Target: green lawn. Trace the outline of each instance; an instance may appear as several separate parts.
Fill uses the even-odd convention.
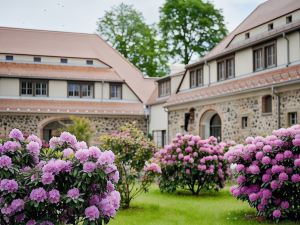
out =
[[[259,222],[255,215],[255,211],[248,206],[247,204],[237,200],[229,194],[229,188],[226,188],[220,192],[204,193],[196,197],[183,192],[171,194],[161,194],[159,190],[156,186],[153,186],[150,192],[142,195],[133,201],[131,209],[123,210],[119,211],[115,219],[111,220],[110,225],[253,225],[257,224],[259,225],[272,224],[271,222],[263,221]],[[295,225],[300,223],[284,222],[279,225]]]

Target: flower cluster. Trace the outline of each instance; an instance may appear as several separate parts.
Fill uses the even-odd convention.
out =
[[[177,134],[175,139],[173,139],[172,143],[159,151],[155,156],[155,160],[160,164],[162,172],[159,182],[160,187],[162,191],[175,191],[178,187],[187,188],[194,194],[198,194],[202,188],[210,189],[212,188],[216,190],[223,187],[225,181],[229,174],[228,166],[224,159],[223,152],[224,154],[224,148],[231,144],[227,144],[223,143],[222,145],[218,144],[216,138],[212,137],[205,140],[202,139],[198,136]]]
[[[234,164],[237,178],[237,186],[232,187],[231,191],[234,196],[244,201],[248,201],[251,206],[257,209],[259,215],[277,220],[281,218],[296,219],[300,218],[300,154],[300,125],[296,125],[286,129],[281,129],[274,131],[272,135],[265,137],[247,137],[245,145],[238,145],[227,152],[225,155],[229,162]]]
[[[77,224],[80,220],[84,219],[86,223],[100,224],[107,223],[111,217],[115,216],[120,204],[120,194],[115,189],[115,185],[118,181],[119,177],[119,173],[114,163],[115,157],[111,151],[101,151],[97,146],[88,147],[85,142],[77,142],[76,137],[68,132],[64,132],[58,137],[53,137],[49,143],[50,149],[44,149],[42,141],[36,135],[30,135],[26,138],[21,131],[17,129],[13,129],[10,133],[8,139],[0,140],[0,216],[0,224],[19,224],[24,225],[47,224]]]

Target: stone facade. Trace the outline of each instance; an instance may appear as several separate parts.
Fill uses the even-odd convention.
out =
[[[271,134],[271,132],[279,127],[289,127],[288,114],[290,112],[297,112],[299,124],[300,110],[300,85],[292,90],[280,91],[276,94],[272,93],[271,88],[265,91],[249,93],[246,95],[238,95],[230,97],[225,97],[207,102],[197,102],[188,104],[186,107],[176,108],[175,109],[169,108],[168,116],[169,142],[178,132],[180,133],[184,132],[184,115],[189,112],[190,108],[195,108],[195,117],[193,121],[189,121],[188,132],[205,137],[201,124],[203,124],[203,119],[208,111],[218,113],[221,119],[222,135],[222,140],[234,140],[240,142],[244,140],[248,136],[254,136],[259,135],[263,136]],[[262,113],[262,97],[268,94],[272,96],[272,113]],[[242,126],[242,117],[248,117],[248,127],[243,129]],[[278,94],[280,97],[280,125],[278,122]]]
[[[26,133],[31,133],[36,134],[40,137],[42,137],[44,127],[51,122],[68,119],[70,115],[64,115],[42,114],[35,114],[37,115],[29,114],[17,114],[9,113],[5,114],[3,112],[0,116],[0,134],[7,135],[12,128],[17,128]],[[91,139],[91,144],[98,144],[98,138],[101,134],[108,133],[112,131],[118,130],[119,127],[128,122],[136,121],[137,126],[146,133],[147,127],[147,121],[144,116],[83,116],[90,120],[94,131],[93,135]]]

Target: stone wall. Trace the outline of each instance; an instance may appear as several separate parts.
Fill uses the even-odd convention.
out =
[[[40,114],[24,114],[2,113],[0,116],[0,134],[6,135],[14,128],[18,128],[26,133],[32,133],[42,136],[43,127],[51,122],[69,118],[70,115],[63,116],[61,115],[56,115],[48,114],[50,115]],[[121,126],[125,123],[128,122],[136,121],[137,126],[146,133],[147,127],[147,122],[144,116],[83,116],[90,119],[94,132],[91,140],[91,144],[98,144],[98,137],[102,134],[117,130]]]
[[[220,115],[222,122],[222,140],[234,140],[240,142],[244,140],[248,136],[254,136],[259,135],[263,136],[271,134],[274,129],[278,129],[278,109],[277,111],[278,100],[277,96],[273,94],[272,105],[272,113],[262,113],[262,97],[267,93],[262,93],[261,95],[252,93],[254,94],[241,95],[241,98],[224,98],[215,103],[211,102],[208,104],[203,104],[199,101],[188,105],[187,107],[180,109],[169,109],[168,117],[169,141],[179,132],[184,132],[184,114],[189,112],[189,108],[195,108],[195,117],[194,121],[190,121],[188,133],[204,136],[200,125],[203,117],[208,110],[213,110]],[[296,90],[279,92],[280,100],[280,127],[289,127],[288,118],[288,112],[297,112],[298,119],[298,123],[300,123],[300,89]],[[242,117],[247,115],[249,125],[247,129],[242,129]],[[270,89],[268,94],[271,94]]]

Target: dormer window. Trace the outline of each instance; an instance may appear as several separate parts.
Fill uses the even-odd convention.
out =
[[[248,32],[246,33],[245,34],[245,39],[249,39],[250,37],[250,33]]]
[[[159,85],[158,83],[159,89],[159,97],[162,97],[167,96],[171,94],[171,83],[170,79],[165,80],[159,81]]]
[[[269,32],[271,30],[273,30],[274,26],[273,28],[273,23],[269,23],[271,24],[268,24],[268,28]]]
[[[68,63],[68,59],[66,58],[61,58],[60,61],[61,63],[66,64]]]
[[[254,71],[258,71],[276,66],[276,47],[274,42],[272,43],[270,43],[254,48],[253,53],[253,63]]]
[[[286,22],[287,24],[292,22],[292,15],[286,17]]]
[[[11,55],[6,55],[6,61],[13,61],[14,59],[15,58]]]
[[[217,69],[218,77],[217,75],[218,81],[226,80],[232,78],[234,78],[235,74],[235,69],[234,56],[232,56],[218,61],[217,65]]]
[[[41,57],[34,57],[34,62],[39,63],[41,62]]]
[[[198,87],[203,86],[203,68],[197,68],[195,69],[190,71],[190,88],[194,88]]]
[[[86,60],[86,64],[89,65],[93,65],[93,60]]]

